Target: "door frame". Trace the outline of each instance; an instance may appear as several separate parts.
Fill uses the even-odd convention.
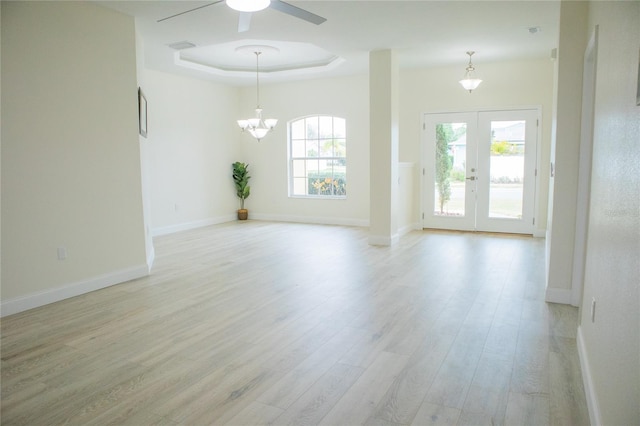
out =
[[[426,116],[432,114],[482,113],[485,112],[493,112],[531,110],[535,111],[537,119],[536,146],[534,164],[533,211],[533,222],[531,228],[531,234],[522,234],[525,235],[533,235],[535,238],[540,236],[537,226],[540,220],[538,215],[540,203],[540,162],[542,155],[542,132],[543,126],[541,105],[523,105],[525,106],[510,107],[488,108],[449,110],[442,110],[426,111],[421,113],[420,150],[420,176],[419,183],[420,197],[418,216],[420,219],[420,225],[419,229],[424,229],[424,221],[427,203],[426,198],[426,166],[425,162],[427,146],[427,140],[425,132],[426,126]]]

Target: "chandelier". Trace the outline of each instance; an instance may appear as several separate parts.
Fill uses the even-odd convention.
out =
[[[262,109],[260,106],[259,83],[259,56],[263,52],[259,51],[252,52],[256,55],[256,82],[257,104],[255,111],[255,118],[237,120],[237,122],[242,131],[248,131],[253,137],[259,141],[269,132],[273,130],[277,123],[278,119],[262,119]]]
[[[475,69],[471,61],[471,57],[476,52],[472,51],[465,52],[469,57],[469,62],[466,68],[466,71],[463,79],[458,82],[470,93],[479,86],[482,80],[477,77],[475,73]]]

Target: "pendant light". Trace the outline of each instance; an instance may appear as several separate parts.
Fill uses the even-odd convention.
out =
[[[262,52],[258,51],[252,52],[256,55],[256,82],[257,104],[255,111],[255,117],[253,118],[237,120],[237,122],[242,131],[248,131],[253,137],[259,141],[269,132],[273,130],[277,123],[278,119],[262,119],[262,109],[260,106],[259,83],[259,57]]]
[[[477,77],[475,73],[475,69],[471,61],[471,57],[476,52],[472,51],[467,51],[466,54],[469,55],[469,62],[466,68],[466,71],[463,79],[458,82],[463,86],[463,88],[469,91],[469,94],[478,87],[482,81],[482,80]]]

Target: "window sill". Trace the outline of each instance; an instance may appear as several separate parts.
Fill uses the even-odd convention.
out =
[[[289,195],[289,198],[300,199],[305,199],[324,200],[346,200],[347,196],[324,196],[304,195]]]

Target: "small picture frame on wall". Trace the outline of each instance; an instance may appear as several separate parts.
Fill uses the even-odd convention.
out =
[[[147,101],[141,89],[139,87],[138,91],[139,113],[139,134],[146,138],[147,136]]]

